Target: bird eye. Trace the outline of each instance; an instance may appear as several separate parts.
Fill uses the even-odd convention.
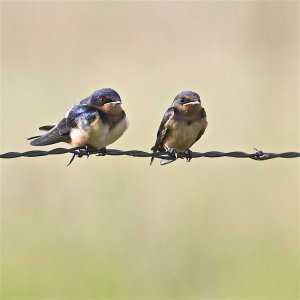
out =
[[[185,98],[183,98],[179,101],[182,103],[186,102],[185,101]]]

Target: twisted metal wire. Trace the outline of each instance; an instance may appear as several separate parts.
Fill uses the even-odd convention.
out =
[[[110,155],[111,156],[120,156],[122,155],[136,157],[154,157],[154,158],[174,160],[174,156],[168,152],[162,152],[150,153],[138,150],[130,150],[126,151],[113,149],[108,149],[104,152],[100,150],[101,151],[88,151],[84,148],[79,148],[77,147],[68,149],[64,148],[56,148],[52,150],[48,151],[39,150],[35,150],[23,152],[9,152],[2,154],[0,154],[0,158],[8,159],[22,157],[37,157],[51,155],[59,155],[68,153],[73,154],[73,158],[71,161],[77,156],[78,157],[93,155],[94,154],[98,156]],[[253,153],[247,153],[239,151],[226,152],[214,151],[210,151],[201,153],[199,152],[195,152],[187,153],[179,152],[177,156],[179,158],[198,158],[202,157],[211,158],[223,157],[242,158],[248,158],[259,161],[272,159],[277,158],[295,158],[300,157],[300,152],[293,152],[275,153],[265,152],[258,150],[254,148],[255,152]]]

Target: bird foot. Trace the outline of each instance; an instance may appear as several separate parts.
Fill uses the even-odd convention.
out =
[[[174,160],[176,160],[178,157],[178,153],[175,148],[169,148],[165,151],[167,151],[170,157]]]
[[[188,149],[189,150],[184,151],[185,156],[186,155],[185,159],[186,157],[187,162],[190,162],[193,157],[192,156],[192,151]]]
[[[85,155],[87,156],[87,159],[90,155],[91,154],[96,151],[96,149],[88,145],[87,144],[84,148],[85,152],[86,153],[82,154],[82,156]]]
[[[70,166],[73,161],[74,161],[75,157],[81,158],[82,157],[86,155],[88,159],[91,153],[92,154],[95,149],[87,145],[87,146],[80,148],[78,148],[78,152],[77,150],[73,155],[71,159],[67,165],[68,166]]]

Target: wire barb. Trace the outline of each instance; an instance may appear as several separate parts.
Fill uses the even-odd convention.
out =
[[[9,152],[2,154],[0,154],[0,158],[8,159],[22,157],[37,157],[51,155],[58,155],[65,154],[69,153],[73,155],[69,163],[70,165],[75,157],[79,157],[92,155],[103,156],[107,155],[112,156],[120,156],[122,155],[134,157],[144,157],[142,158],[152,157],[160,159],[170,159],[170,155],[169,152],[160,152],[150,153],[138,150],[127,150],[127,151],[112,149],[107,149],[104,154],[103,149],[98,151],[96,150],[88,150],[88,152],[86,148],[79,148],[78,147],[69,149],[63,148],[56,148],[49,151],[38,150],[34,150],[23,152]],[[216,151],[200,152],[178,152],[177,154],[178,158],[184,158],[188,159],[204,157],[209,158],[227,157],[238,158],[249,158],[254,160],[261,161],[277,158],[296,158],[300,157],[300,153],[298,152],[270,153],[255,149],[254,147],[255,153],[247,153],[239,151],[225,152]]]

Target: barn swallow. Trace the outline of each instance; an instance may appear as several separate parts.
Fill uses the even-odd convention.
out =
[[[41,146],[64,142],[68,143],[75,147],[86,147],[87,150],[94,149],[105,151],[106,146],[113,143],[124,133],[128,126],[128,121],[125,113],[121,106],[122,101],[118,93],[112,89],[108,88],[104,88],[96,91],[86,98],[80,101],[67,111],[64,118],[60,122],[55,125],[48,125],[40,127],[39,129],[47,131],[44,135],[36,136],[28,139],[33,139],[30,144],[34,146]]]
[[[191,155],[190,147],[197,141],[198,141],[203,134],[207,126],[206,113],[201,104],[200,96],[196,93],[191,91],[183,91],[176,96],[171,106],[167,110],[164,115],[158,130],[155,145],[150,149],[154,152],[161,151],[166,151],[172,154],[173,158],[160,160],[161,165],[169,163],[175,160],[178,152],[185,152],[189,156]],[[152,157],[150,163],[151,165],[155,157]],[[189,157],[188,161],[192,158]]]

